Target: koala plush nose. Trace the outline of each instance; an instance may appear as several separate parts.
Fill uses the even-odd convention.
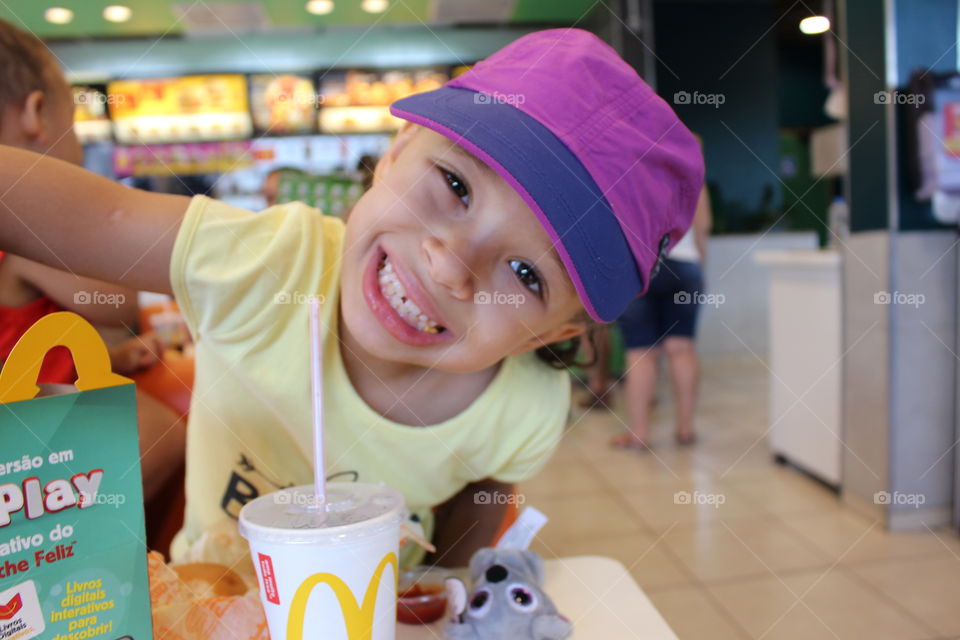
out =
[[[498,583],[507,579],[508,575],[507,569],[501,565],[494,565],[487,569],[485,576],[488,583]]]

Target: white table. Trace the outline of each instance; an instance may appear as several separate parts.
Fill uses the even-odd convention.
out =
[[[572,640],[678,640],[676,636],[622,564],[612,559],[596,556],[575,557],[545,560],[546,574],[545,589],[554,601],[561,613],[573,621],[575,628]],[[428,626],[397,625],[397,640],[436,640],[442,637],[443,620]]]

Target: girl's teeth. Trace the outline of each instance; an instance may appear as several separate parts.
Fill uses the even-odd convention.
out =
[[[406,298],[406,293],[388,260],[384,259],[384,263],[380,270],[378,278],[382,295],[387,299],[391,306],[407,323],[423,332],[434,334],[439,332],[439,326],[422,312],[416,304]]]

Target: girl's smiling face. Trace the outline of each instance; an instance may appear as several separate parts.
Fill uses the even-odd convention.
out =
[[[373,186],[353,208],[347,225],[341,280],[341,319],[351,341],[375,359],[462,373],[478,371],[494,365],[503,358],[573,337],[584,331],[584,323],[576,319],[583,307],[546,231],[519,195],[501,177],[460,146],[431,130],[407,123],[377,167]]]

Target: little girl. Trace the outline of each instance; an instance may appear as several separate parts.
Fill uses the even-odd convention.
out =
[[[307,301],[316,296],[324,302],[327,463],[336,479],[386,482],[402,491],[447,565],[465,564],[474,549],[490,543],[515,485],[540,470],[560,438],[569,406],[569,376],[559,367],[560,347],[585,332],[588,321],[611,322],[646,287],[659,260],[689,227],[704,176],[698,143],[670,109],[611,48],[586,31],[563,29],[533,33],[509,45],[441,89],[399,100],[391,111],[407,122],[376,168],[373,185],[355,206],[346,225],[297,202],[253,214],[204,197],[188,198],[133,191],[59,161],[0,147],[0,248],[53,264],[52,252],[78,273],[147,290],[174,292],[196,341],[197,369],[188,433],[186,523],[173,552],[183,558],[202,533],[236,516],[242,504],[275,488],[310,483],[311,467]]]

